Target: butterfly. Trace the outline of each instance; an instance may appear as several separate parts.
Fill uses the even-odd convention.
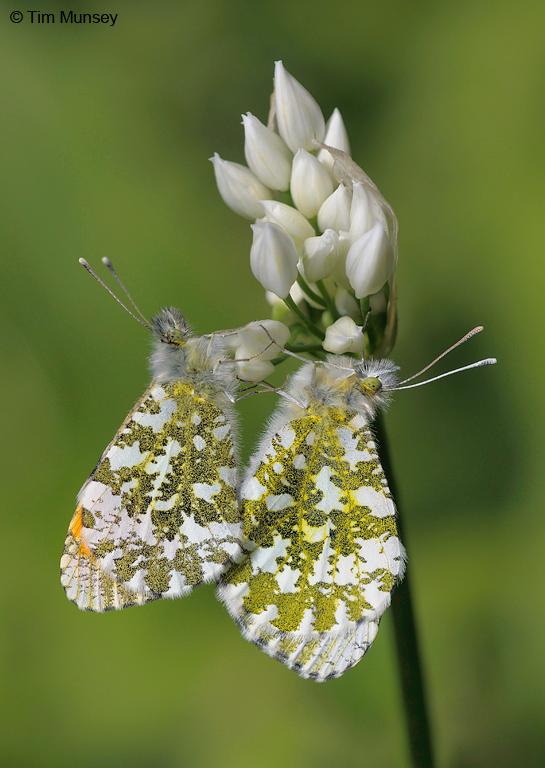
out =
[[[328,356],[325,362],[306,362],[278,393],[283,397],[243,477],[240,490],[243,526],[243,546],[248,555],[224,574],[216,592],[247,639],[303,677],[321,681],[342,675],[365,655],[376,635],[381,617],[390,603],[392,590],[403,577],[406,555],[399,537],[395,506],[380,461],[371,426],[378,410],[386,405],[393,391],[418,386],[462,370],[496,362],[492,357],[416,384],[409,384],[453,349],[483,329],[478,326],[416,374],[399,383],[396,365],[389,360],[356,360],[350,357]]]
[[[150,322],[141,314],[108,259],[103,260],[129,299],[139,318],[104,284],[84,259],[79,261],[131,316],[153,333],[152,382],[132,408],[79,493],[76,509],[69,526],[61,562],[61,582],[69,599],[81,609],[101,611],[186,595],[203,582],[217,581],[221,574],[242,555],[236,444],[237,423],[232,406],[237,383],[234,367],[219,365],[225,350],[220,336],[195,337],[180,312],[172,307],[161,310]]]

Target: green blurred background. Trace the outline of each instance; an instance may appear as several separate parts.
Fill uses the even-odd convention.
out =
[[[396,357],[407,374],[479,321],[488,331],[452,357],[452,364],[497,354],[500,365],[400,395],[387,416],[402,499],[440,766],[543,766],[545,633],[543,610],[543,364],[536,354],[542,330],[545,77],[545,7],[539,2],[276,2],[121,3],[101,8],[36,2],[32,8],[118,11],[116,27],[10,24],[11,2],[3,1],[0,19],[2,126],[2,430],[2,682],[0,759],[5,766],[241,767],[403,766],[408,763],[390,616],[386,615],[372,653],[342,679],[321,686],[302,680],[243,640],[208,586],[187,599],[101,616],[80,613],[66,601],[58,580],[58,563],[76,492],[147,380],[148,338],[78,267],[76,259],[111,256],[148,314],[167,304],[180,305],[200,333],[266,316],[266,305],[248,267],[250,228],[220,202],[208,157],[216,150],[229,159],[243,161],[241,111],[265,118],[275,57],[312,91],[327,115],[337,105],[345,116],[356,160],[369,172],[398,212],[401,227],[400,326]],[[246,455],[274,403],[266,396],[241,404]]]

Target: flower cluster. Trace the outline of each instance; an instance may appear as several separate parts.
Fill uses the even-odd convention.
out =
[[[250,264],[253,275],[266,290],[273,317],[289,326],[289,342],[293,348],[302,350],[321,349],[338,354],[348,353],[360,356],[390,351],[395,333],[395,300],[394,279],[397,245],[397,223],[393,210],[364,171],[351,159],[349,141],[341,113],[336,108],[326,124],[320,107],[309,92],[278,61],[275,65],[273,95],[267,125],[250,113],[243,116],[246,166],[223,159],[216,153],[212,159],[217,185],[224,202],[238,214],[252,221],[253,238],[250,253]],[[245,341],[235,353],[237,360],[248,356],[249,344]]]

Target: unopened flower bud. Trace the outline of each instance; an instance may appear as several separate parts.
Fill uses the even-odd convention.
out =
[[[255,321],[245,326],[239,333],[242,346],[253,355],[257,356],[263,360],[271,360],[277,356],[287,342],[290,336],[290,330],[284,323],[276,321],[272,319],[267,319],[259,321]]]
[[[393,251],[386,231],[382,223],[377,222],[374,226],[351,245],[346,258],[346,272],[357,299],[363,298],[379,291],[384,285],[390,276],[393,266]]]
[[[329,228],[339,231],[342,230],[349,230],[350,226],[350,215],[352,194],[350,189],[349,189],[341,183],[334,192],[325,199],[318,212],[318,227],[322,232]]]
[[[272,200],[267,200],[262,202],[265,213],[266,220],[277,224],[284,228],[293,239],[297,247],[302,247],[303,241],[315,234],[314,230],[306,218],[295,208],[286,204]]]
[[[333,180],[325,166],[319,162],[317,158],[302,148],[295,153],[292,168],[290,189],[294,203],[304,216],[311,218],[315,216],[325,200],[333,191]]]
[[[323,116],[319,106],[309,92],[291,75],[285,70],[282,61],[275,62],[274,85],[275,110],[279,133],[289,148],[294,152],[301,148],[312,149],[314,140],[322,141],[325,131],[325,125]]]
[[[372,228],[376,222],[375,213],[375,208],[373,204],[372,194],[362,182],[353,182],[353,193],[350,214],[350,228],[349,226],[350,239],[352,243]]]
[[[277,134],[262,123],[252,114],[248,113],[242,116],[245,135],[245,156],[249,167],[260,181],[272,189],[284,191],[288,190],[290,181],[292,155],[282,139]]]
[[[336,264],[338,240],[337,233],[332,229],[327,229],[320,237],[312,237],[305,240],[302,259],[305,276],[310,282],[315,282],[321,280],[330,275]]]
[[[326,125],[325,135],[323,143],[327,145],[343,151],[350,155],[350,147],[347,132],[340,111],[335,108]],[[322,148],[318,154],[318,159],[330,169],[332,169],[335,161],[329,152]]]
[[[241,380],[256,383],[270,376],[274,371],[274,365],[269,361],[264,360],[253,356],[252,350],[247,350],[244,346],[240,346],[237,350],[235,357],[236,360],[241,360],[237,364],[237,375]]]
[[[211,159],[213,164],[217,187],[224,202],[236,213],[248,219],[254,219],[263,215],[264,210],[259,200],[271,198],[272,194],[270,190],[260,182],[254,174],[246,167],[240,164],[222,159],[216,152]]]
[[[290,308],[286,305],[284,301],[271,291],[265,291],[265,298],[271,309],[271,315],[273,320],[279,321],[286,325],[290,325],[296,320],[296,316]],[[296,281],[290,290],[290,295],[296,305],[302,303],[305,299],[304,293]]]
[[[363,337],[362,328],[355,323],[350,317],[345,316],[340,318],[326,329],[326,335],[322,345],[324,349],[335,354],[352,353],[360,355],[363,353]]]
[[[333,280],[340,286],[346,289],[350,289],[351,286],[346,273],[346,259],[350,244],[349,233],[345,231],[340,231],[338,235],[338,241],[336,261],[332,274]]]
[[[350,292],[343,287],[339,287],[335,294],[335,306],[340,316],[345,315],[350,317],[355,320],[356,320],[361,318],[361,311],[358,303]]]
[[[281,298],[285,298],[289,293],[290,289],[297,277],[297,267],[298,257],[295,245],[292,239],[284,229],[277,224],[259,220],[252,226],[253,240],[250,255],[250,260],[252,272],[265,289],[273,292]]]

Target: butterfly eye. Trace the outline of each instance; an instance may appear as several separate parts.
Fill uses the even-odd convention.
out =
[[[376,377],[366,377],[360,381],[360,386],[364,393],[368,395],[374,395],[382,389],[382,384],[380,380]]]

